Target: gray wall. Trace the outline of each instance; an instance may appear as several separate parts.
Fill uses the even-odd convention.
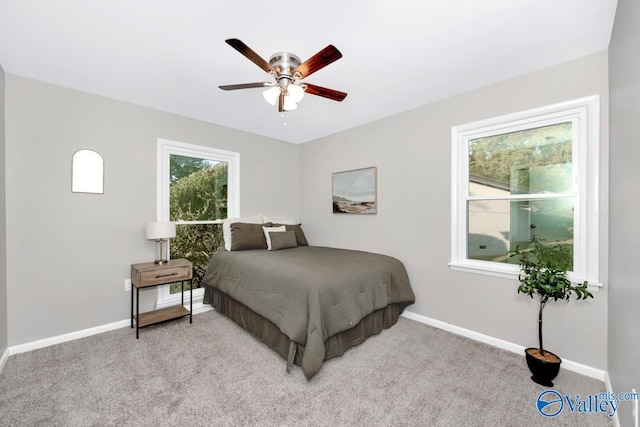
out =
[[[607,194],[608,99],[607,52],[601,52],[587,57],[435,103],[303,145],[302,150],[302,220],[309,239],[313,244],[368,250],[398,257],[407,267],[418,301],[407,309],[412,312],[524,346],[537,345],[537,307],[535,302],[516,292],[518,281],[453,271],[447,266],[450,259],[451,171],[451,127],[457,125],[595,94],[601,95],[601,113],[602,281],[607,282],[607,231],[606,220]],[[604,370],[607,366],[607,287],[587,302],[550,304],[545,310],[545,341],[549,349],[564,358]],[[378,166],[378,214],[369,216],[336,215],[331,212],[331,172]]]
[[[12,75],[6,75],[6,156],[11,160],[6,169],[7,257],[8,345],[16,345],[125,319],[129,317],[129,294],[123,291],[123,279],[129,276],[129,264],[151,259],[154,245],[143,238],[144,223],[156,217],[156,138],[164,138],[241,152],[242,214],[258,213],[301,217],[310,243],[375,251],[399,257],[407,266],[418,300],[409,310],[425,316],[525,346],[536,344],[536,303],[516,293],[516,281],[451,271],[448,267],[450,248],[450,126],[594,94],[601,94],[601,150],[602,280],[606,287],[587,303],[556,303],[545,310],[547,344],[564,358],[602,369],[607,369],[608,93],[608,54],[604,52],[465,94],[309,143],[297,146]],[[330,208],[331,172],[377,165],[379,213],[373,216],[332,215]],[[70,189],[70,156],[79,148],[93,148],[105,156],[105,195],[71,194]]]
[[[266,214],[299,216],[299,146],[44,83],[8,74],[6,78],[6,126],[7,186],[6,203],[7,207],[8,345],[12,346],[123,320],[129,318],[130,294],[124,292],[123,280],[129,277],[130,264],[153,260],[153,243],[144,239],[144,223],[156,219],[156,151],[157,137],[240,152],[241,214],[246,215],[262,212]],[[94,149],[105,158],[105,195],[71,193],[71,157],[75,151],[84,148]]]
[[[638,228],[638,213],[640,209],[640,169],[637,164],[640,159],[640,58],[638,54],[640,50],[640,3],[636,0],[619,0],[609,52],[610,96],[611,107],[610,112],[610,158],[611,162],[610,185],[610,203],[611,207],[610,240],[609,345],[608,368],[614,391],[629,392],[633,388],[640,392],[640,334],[638,330],[640,323],[640,284],[636,268],[638,264],[638,243],[640,239]],[[620,405],[620,421],[623,426],[631,426],[632,403],[627,402]]]
[[[0,358],[8,347],[8,337],[7,314],[8,305],[7,296],[6,241],[7,243],[6,228],[6,194],[5,185],[6,181],[5,174],[6,169],[5,146],[5,72],[0,65]]]

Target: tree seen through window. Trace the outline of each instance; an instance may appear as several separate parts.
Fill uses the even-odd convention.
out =
[[[210,222],[227,218],[228,184],[227,176],[228,166],[226,162],[217,162],[206,159],[176,155],[170,155],[169,220],[178,222],[176,236],[170,243],[171,258],[186,258],[193,262],[193,283],[194,289],[202,286],[201,282],[206,270],[208,261],[213,252],[224,247],[222,232],[222,224]],[[171,286],[171,293],[180,291],[180,283]]]

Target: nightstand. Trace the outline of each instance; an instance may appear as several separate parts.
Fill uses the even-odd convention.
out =
[[[132,288],[131,297],[131,328],[133,328],[135,319],[136,331],[136,339],[139,339],[139,328],[166,321],[183,317],[189,315],[192,324],[192,263],[185,259],[174,259],[162,264],[156,264],[153,262],[137,264],[131,264],[131,271]],[[181,282],[181,304],[151,311],[143,313],[139,313],[139,293],[140,289],[146,289],[177,282]],[[190,285],[190,308],[188,311],[184,306],[184,284],[187,280]],[[134,292],[135,294],[135,315],[134,312]]]

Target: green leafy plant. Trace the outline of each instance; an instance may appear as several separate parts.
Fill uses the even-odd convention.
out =
[[[193,288],[196,289],[203,286],[202,281],[206,272],[209,260],[213,253],[224,248],[224,244],[222,228],[222,224],[191,224],[187,225],[178,225],[176,236],[170,243],[171,259],[184,258],[193,262]],[[180,291],[180,283],[171,285],[171,293]]]
[[[202,287],[202,280],[206,272],[209,259],[214,252],[224,247],[222,224],[218,223],[206,223],[207,221],[223,219],[227,217],[227,163],[221,163],[212,165],[201,159],[177,156],[172,156],[171,160],[170,209],[170,220],[188,222],[178,224],[175,238],[170,241],[171,258],[185,258],[193,262],[193,280],[192,284],[194,289]],[[170,286],[172,293],[180,290],[180,284],[174,284]]]
[[[507,252],[510,257],[518,257],[520,268],[518,292],[529,295],[533,299],[536,295],[539,300],[538,325],[539,345],[540,354],[544,356],[542,328],[543,323],[543,310],[548,302],[562,299],[568,302],[572,294],[575,294],[577,300],[593,298],[592,294],[587,290],[588,282],[586,281],[581,284],[572,284],[567,275],[567,270],[571,263],[572,254],[570,245],[559,242],[548,242],[534,235],[525,249],[521,249],[518,245],[515,250]]]

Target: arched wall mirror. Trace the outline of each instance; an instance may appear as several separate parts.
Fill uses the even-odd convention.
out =
[[[104,194],[104,161],[101,155],[93,150],[84,149],[76,152],[72,158],[72,192]]]

